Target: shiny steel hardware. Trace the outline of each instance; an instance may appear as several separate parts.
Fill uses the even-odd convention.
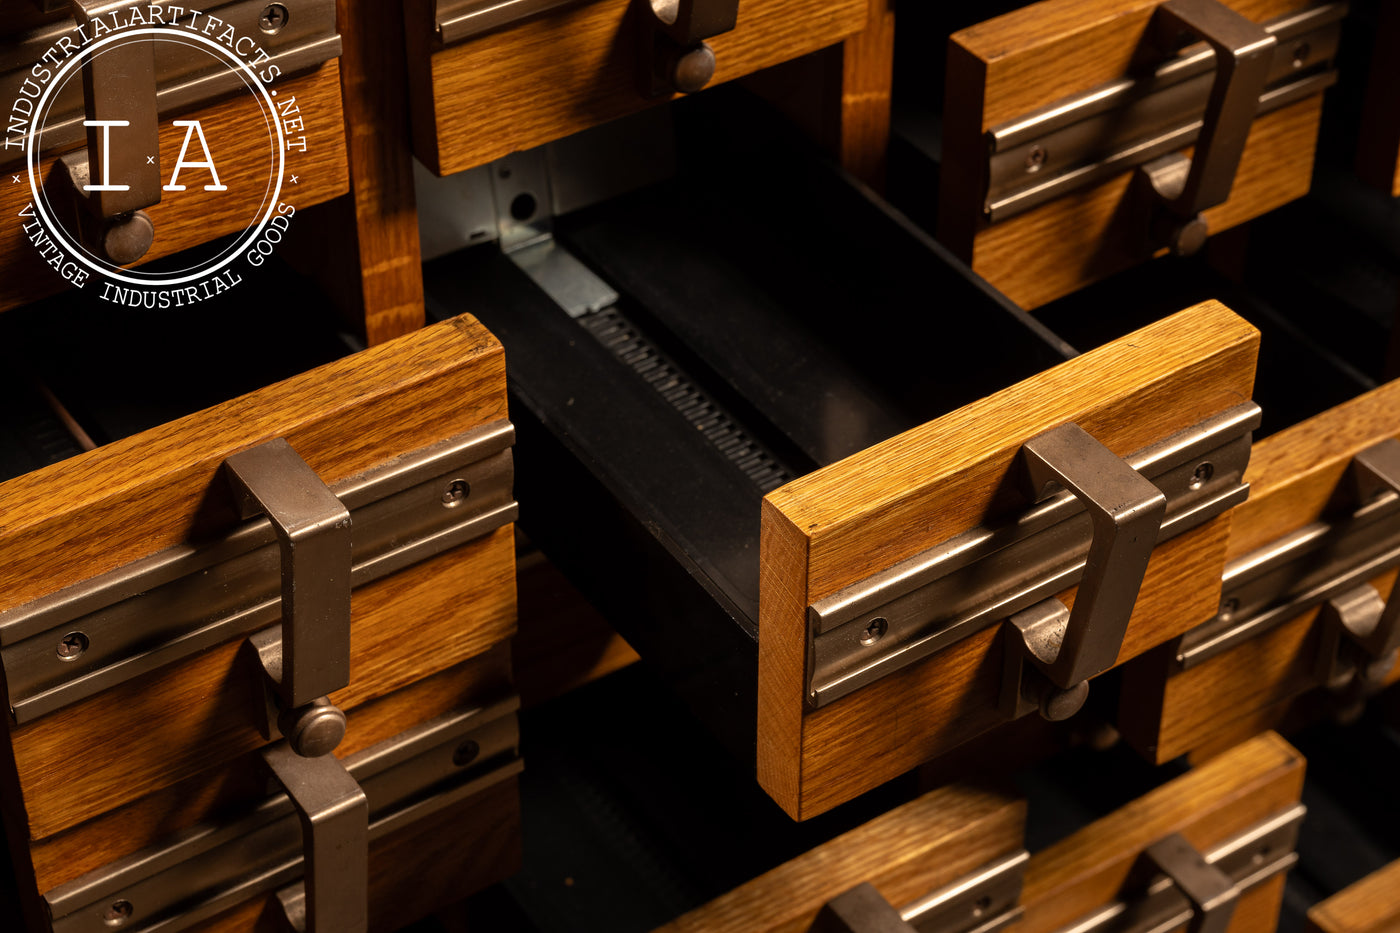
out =
[[[274,894],[290,910],[289,925],[317,898],[297,881],[308,874],[302,817],[283,786],[271,786],[268,797],[227,822],[199,824],[151,847],[43,893],[56,933],[108,933],[112,926],[103,918],[114,905],[122,905],[124,932],[200,930],[208,920],[249,899]],[[441,717],[344,759],[344,769],[368,802],[368,843],[372,843],[465,801],[517,775],[523,768],[518,753],[517,700],[510,699],[482,708]],[[357,890],[335,875],[337,853],[318,853],[322,878],[333,878],[331,902]],[[283,749],[277,764],[285,773],[302,774],[325,759],[303,759]],[[339,917],[322,913],[310,929],[319,933],[342,933]],[[342,789],[333,796],[353,813],[355,793],[342,776]],[[360,842],[357,830],[344,836],[358,855]],[[461,755],[463,747],[473,748],[475,755]]]
[[[335,0],[283,0],[289,14],[273,28],[262,23],[267,0],[237,0],[200,6],[201,13],[218,20],[240,38],[246,61],[255,61],[258,75],[286,76],[304,72],[340,55],[342,42],[336,27]],[[154,113],[164,116],[197,107],[243,88],[246,78],[201,49],[176,42],[158,41],[153,44],[155,76]],[[77,23],[66,4],[49,4],[58,11],[39,28],[6,37],[0,45],[0,100],[34,99],[41,89],[31,72],[47,51],[65,38],[73,45]],[[84,91],[84,82],[70,81],[53,97],[43,128],[44,149],[56,151],[82,144],[87,137],[88,106],[93,101]],[[23,162],[22,140],[35,129],[21,114],[10,113],[0,157],[0,167],[12,167]],[[123,82],[100,87],[105,96],[124,95],[145,108],[150,106],[146,93]],[[189,7],[160,6],[167,17],[179,11],[182,23],[190,21]],[[91,1],[92,11],[130,7],[129,3]],[[147,119],[143,114],[118,119]],[[149,170],[143,158],[138,169]],[[110,176],[119,177],[115,164]]]
[[[1389,439],[1357,454],[1334,499],[1338,505],[1330,519],[1317,522],[1230,563],[1225,569],[1221,610],[1217,616],[1183,636],[1177,644],[1176,661],[1179,669],[1190,669],[1243,642],[1259,636],[1313,608],[1322,606],[1323,642],[1317,670],[1320,682],[1343,688],[1355,672],[1363,689],[1393,667],[1400,644],[1400,601],[1393,597],[1385,604],[1367,582],[1400,564],[1400,441]]]
[[[1091,513],[1075,492],[1062,491],[1032,504],[1026,512],[964,533],[808,606],[807,703],[816,709],[994,625],[1007,624],[1005,639],[1018,650],[1005,652],[1011,666],[1001,702],[1006,715],[1024,714],[1048,697],[1046,711],[1063,713],[1084,690],[1076,685],[1112,665],[1119,649],[1119,626],[1127,619],[1141,579],[1142,531],[1135,529],[1122,540],[1141,539],[1111,563],[1123,562],[1132,572],[1109,568],[1110,538],[1097,533]],[[1122,478],[1120,488],[1136,487],[1146,499],[1149,485],[1165,497],[1165,515],[1154,535],[1157,543],[1187,532],[1243,501],[1249,490],[1242,477],[1250,455],[1250,432],[1259,424],[1259,407],[1248,402],[1128,456],[1126,464],[1112,456],[1114,474],[1128,467],[1150,482],[1146,487]],[[1040,492],[1053,475],[1045,461],[1064,462],[1061,454],[1048,449],[1073,433],[1064,431],[1032,443],[1032,457],[1042,463],[1026,476]],[[1076,584],[1087,585],[1076,602],[1078,621],[1049,598]],[[1090,479],[1074,479],[1074,484],[1094,483],[1093,473],[1111,469],[1101,454],[1093,457]]]
[[[640,16],[643,21],[640,63],[642,69],[641,90],[646,96],[653,97],[677,92],[692,93],[704,88],[713,77],[716,65],[715,53],[705,40],[733,30],[737,23],[739,0],[634,0],[641,7]]]
[[[154,240],[154,225],[142,209],[161,201],[161,175],[156,87],[155,43],[149,35],[118,42],[99,54],[89,57],[83,65],[83,81],[87,150],[64,154],[61,161],[78,210],[83,239],[117,265],[134,263],[145,254]],[[130,6],[129,0],[72,0],[72,13],[79,24],[88,26],[111,10]],[[113,144],[112,131],[119,131],[120,144]],[[153,161],[144,157],[153,153]]]
[[[122,683],[239,637],[246,637],[282,619],[282,556],[271,521],[253,518],[213,541],[180,545],[0,613],[0,650],[12,719],[26,723]],[[333,484],[332,491],[350,512],[352,544],[351,586],[360,586],[513,522],[518,510],[511,493],[513,427],[502,420],[453,437]],[[290,698],[298,702],[318,699],[334,679],[320,673]],[[253,649],[277,639],[273,634],[253,639]],[[83,650],[63,650],[70,636]],[[312,634],[311,657],[321,650]]]
[[[447,45],[468,39],[556,8],[578,4],[582,0],[437,0],[435,7],[435,30],[440,44]]]
[[[365,933],[368,925],[367,887],[368,883],[369,807],[365,792],[338,759],[329,754],[307,758],[284,742],[263,749],[262,756],[294,806],[301,828],[305,867],[304,896],[281,898],[289,929],[302,933]]]
[[[277,538],[280,558],[282,620],[277,638],[265,638],[256,646],[258,658],[281,712],[279,727],[297,754],[312,757],[329,754],[344,735],[345,717],[325,697],[349,684],[351,557],[351,515],[346,507],[284,439],[278,438],[225,459],[224,471],[244,520],[267,515]]]
[[[1178,834],[1170,834],[1145,849],[1114,900],[1056,932],[1061,933],[1155,933],[1187,927],[1191,933],[1223,933],[1239,897],[1296,864],[1296,844],[1306,808],[1297,804],[1224,841],[1202,855]],[[1030,857],[1024,850],[969,875],[909,906],[896,910],[869,883],[857,886],[825,904],[810,929],[812,933],[991,933],[1026,917],[1026,906],[1020,905],[1023,877]]]
[[[1031,856],[1023,849],[971,873],[901,909],[895,909],[870,883],[863,883],[824,904],[809,929],[809,933],[981,933],[991,933],[1020,919],[1024,912],[1017,905],[1022,890],[1025,868]]]
[[[1169,216],[1188,221],[1212,199],[1227,193],[1251,119],[1321,92],[1337,81],[1334,63],[1347,4],[1330,2],[1253,26],[1274,39],[1263,66],[1256,60],[1245,61],[1229,83],[1214,79],[1216,60],[1228,58],[1210,46],[1222,40],[1252,60],[1265,42],[1257,33],[1250,39],[1244,26],[1220,35],[1219,40],[1192,46],[1148,72],[1120,79],[989,129],[985,218],[994,224],[1076,190],[1099,184],[1129,169],[1144,167],[1139,200],[1146,225],[1152,208],[1160,204]],[[1226,23],[1225,8],[1212,12],[1199,0],[1188,5],[1165,3],[1153,24],[1156,30],[1171,30],[1178,22],[1193,30],[1214,31],[1213,22]],[[1195,143],[1209,153],[1197,168],[1198,180],[1186,186],[1192,165],[1174,153]],[[1266,80],[1253,105],[1245,99],[1244,81],[1256,82],[1261,67]],[[1204,148],[1199,145],[1207,125],[1215,127]],[[1163,194],[1153,191],[1151,176],[1156,175]],[[1177,236],[1189,247],[1191,236]],[[1162,156],[1166,161],[1147,168]]]
[[[1166,511],[1166,497],[1154,484],[1075,424],[1071,422],[1028,441],[1021,449],[1032,501],[1041,501],[1051,489],[1062,486],[1072,492],[1091,517],[1092,535],[1085,567],[1072,612],[1054,597],[1012,616],[1004,629],[1005,659],[1002,706],[1008,717],[1019,717],[1037,705],[1045,718],[1059,721],[1078,711],[1087,695],[1087,680],[1114,666]],[[1050,683],[1050,689],[1028,684],[1027,661]]]
[[[1194,253],[1203,245],[1209,230],[1201,211],[1226,201],[1267,80],[1278,40],[1266,30],[1215,0],[1170,0],[1155,11],[1154,26],[1167,45],[1183,31],[1204,39],[1215,52],[1215,74],[1193,157],[1189,159],[1175,152],[1141,166],[1135,179],[1155,208],[1149,247],[1165,245],[1180,256]]]

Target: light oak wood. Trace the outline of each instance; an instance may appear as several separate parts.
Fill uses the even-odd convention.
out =
[[[415,155],[441,176],[496,160],[512,152],[526,150],[670,99],[642,97],[635,85],[637,3],[601,0],[569,6],[444,49],[433,48],[433,4],[427,0],[408,0],[405,9]],[[740,5],[736,30],[709,40],[717,58],[714,86],[842,41],[866,28],[869,0],[748,0]]]
[[[1400,861],[1396,861],[1377,871],[1310,909],[1308,913],[1308,930],[1312,933],[1397,933],[1400,929]]]
[[[422,327],[425,318],[419,237],[411,157],[403,19],[397,5],[374,0],[337,0],[337,17],[343,41],[341,83],[346,151],[349,165],[350,197],[336,201],[307,217],[316,235],[298,238],[306,262],[300,263],[334,299],[350,325],[371,346]]]
[[[180,117],[200,121],[220,178],[229,191],[207,193],[202,187],[208,180],[190,184],[184,192],[164,192],[160,203],[146,209],[155,226],[155,241],[142,263],[173,254],[250,226],[264,197],[269,166],[266,135],[248,130],[265,126],[263,113],[251,96],[245,94],[210,104]],[[338,61],[332,60],[309,74],[278,83],[278,102],[294,97],[305,121],[306,151],[287,151],[281,201],[299,210],[326,201],[348,191],[347,169]],[[47,264],[24,232],[19,215],[33,199],[27,183],[11,184],[6,174],[0,197],[0,262],[0,310],[16,307],[64,290],[69,284]],[[165,118],[160,129],[161,166],[167,183],[187,132]],[[56,204],[66,203],[55,169],[56,156],[44,161],[43,176]],[[230,267],[244,277],[243,287],[252,288],[259,271],[239,259]],[[97,302],[102,285],[95,274],[89,277],[83,289]],[[289,239],[297,235],[298,225],[293,219]],[[185,169],[184,173],[202,173],[204,169]],[[193,149],[188,158],[199,158]]]
[[[224,457],[274,437],[284,436],[325,481],[332,482],[505,415],[504,369],[500,345],[472,318],[459,318],[0,485],[0,507],[7,519],[0,541],[0,604],[7,608],[188,539],[237,525],[229,493],[218,475]],[[236,641],[20,727],[7,727],[33,837],[39,838],[257,747],[262,741],[246,712],[248,678],[232,669]],[[356,591],[352,601],[351,686],[332,698],[353,707],[486,649],[514,632],[514,548],[510,527]],[[103,747],[103,768],[71,749]]]
[[[29,843],[37,891],[43,892],[154,844],[197,823],[240,811],[266,795],[268,771],[256,750],[229,761],[221,768],[205,768],[183,779],[49,837]],[[341,759],[402,733],[423,722],[454,711],[488,704],[510,695],[512,675],[509,645],[503,643],[477,656],[349,710],[347,734],[334,753]]]
[[[1121,457],[1246,400],[1252,392],[1258,332],[1218,303],[1207,302],[775,490],[763,502],[760,566],[758,769],[761,785],[796,819],[815,815],[933,757],[993,725],[1001,662],[995,626],[811,714],[804,711],[803,690],[807,606],[985,521],[1003,521],[1024,507],[1007,478],[1022,443],[1041,432],[1073,420]],[[1230,521],[1227,514],[1156,549],[1118,662],[1181,633],[1216,607]]]
[[[1132,212],[1124,210],[1130,172],[1093,188],[1078,191],[990,227],[983,220],[983,199],[987,188],[985,132],[994,126],[1126,75],[1159,0],[1043,0],[954,34],[949,46],[938,238],[1017,304],[1030,310],[1142,259],[1135,244],[1140,233],[1128,230]],[[1260,117],[1252,127],[1229,201],[1204,213],[1212,232],[1223,231],[1304,195],[1309,189],[1321,109],[1320,95]],[[1258,22],[1313,5],[1312,0],[1227,0],[1226,5]]]
[[[877,190],[883,189],[891,118],[895,15],[889,0],[870,0],[869,22],[865,30],[836,46],[751,75],[745,82],[839,159],[843,167]]]
[[[1126,670],[1120,727],[1134,746],[1161,763],[1200,745],[1239,735],[1242,728],[1278,727],[1288,712],[1288,700],[1319,686],[1316,664],[1320,632],[1315,623],[1319,610],[1312,609],[1268,632],[1186,671],[1177,671],[1170,651],[1142,658]],[[1227,555],[1232,561],[1321,519],[1357,453],[1386,439],[1400,437],[1400,380],[1386,385],[1255,444],[1246,477],[1251,486],[1250,499],[1235,509]],[[1397,574],[1392,570],[1370,581],[1384,597],[1390,593]],[[1386,681],[1400,681],[1399,664]],[[1198,621],[1213,617],[1213,609]]]
[[[371,846],[369,865],[369,928],[372,933],[389,933],[448,903],[509,877],[520,865],[520,809],[517,785],[514,779],[418,823],[410,825]],[[287,925],[277,917],[278,904],[272,895],[247,902],[200,927],[202,933],[283,933]]]
[[[824,903],[863,882],[871,882],[892,905],[905,905],[1023,847],[1025,804],[993,792],[952,786],[922,796],[775,869],[663,927],[658,933],[804,933]]]
[[[1027,910],[1024,920],[1006,928],[1015,933],[1051,933],[1112,901],[1145,848],[1168,834],[1179,833],[1199,850],[1206,850],[1290,807],[1300,800],[1305,767],[1302,757],[1276,734],[1266,733],[1172,781],[1035,855],[1028,867],[1021,902]],[[1283,879],[1282,875],[1242,896],[1229,929],[1233,933],[1271,933],[1277,921]]]

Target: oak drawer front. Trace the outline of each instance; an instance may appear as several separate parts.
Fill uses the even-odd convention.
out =
[[[1312,933],[1386,933],[1400,928],[1400,901],[1396,897],[1396,891],[1400,889],[1400,862],[1393,862],[1308,910],[1308,930]]]
[[[1145,865],[1168,839],[1183,840],[1177,853],[1201,852],[1239,891],[1230,928],[1234,932],[1274,930],[1301,818],[1303,758],[1276,735],[1265,734],[1154,790],[1029,857],[1023,847],[1026,804],[994,793],[953,786],[932,792],[779,867],[666,926],[665,931],[795,931],[861,928],[852,918],[889,918],[881,929],[972,930],[997,920],[1004,929],[1037,933],[1107,928],[1125,912],[1185,924],[1194,908],[1178,890],[1158,891],[1156,903],[1144,896]],[[845,914],[847,927],[829,921],[852,907],[865,907],[863,914]],[[901,914],[910,926],[896,924]]]
[[[1188,85],[1138,78],[1137,88],[1104,115],[1103,104],[1148,63],[1155,66],[1176,54],[1158,48],[1166,7],[1157,0],[1120,0],[1086,3],[1075,0],[1044,0],[954,34],[950,39],[938,232],[945,244],[1020,306],[1031,309],[1131,265],[1165,253],[1187,214],[1170,221],[1161,219],[1184,206],[1152,191],[1145,171],[1166,171],[1165,163],[1144,161],[1143,152],[1166,158],[1187,147],[1170,135],[1203,114],[1211,76],[1207,61],[1193,112],[1173,116],[1172,103],[1154,104],[1166,84],[1169,95]],[[1301,0],[1226,0],[1224,6],[1277,32],[1258,114],[1250,124],[1231,184],[1211,185],[1216,193],[1200,204],[1209,234],[1218,233],[1303,196],[1309,189],[1324,88],[1335,79],[1327,70],[1345,9]],[[1200,246],[1186,241],[1202,231],[1195,225],[1181,239],[1183,251]],[[1300,14],[1317,16],[1317,26],[1299,25]],[[1101,105],[1085,107],[1092,91]],[[1307,30],[1306,40],[1289,30]]]
[[[0,484],[7,526],[0,537],[5,593],[0,613],[10,699],[7,733],[31,839],[41,839],[264,745],[258,702],[266,676],[241,647],[250,633],[280,624],[280,553],[267,518],[241,520],[224,461],[277,443],[294,452],[321,483],[342,493],[359,555],[329,575],[355,583],[348,613],[348,686],[330,689],[332,703],[350,710],[483,652],[512,635],[515,617],[513,519],[503,363],[500,345],[474,319],[461,318],[337,361],[241,397]],[[193,584],[234,567],[205,606]],[[74,747],[106,749],[102,768],[71,751]],[[411,523],[385,525],[385,507]],[[330,624],[323,641],[331,646],[344,637]],[[133,575],[155,567],[155,577]]]
[[[333,7],[296,0],[279,6],[288,16],[260,22],[266,4],[232,0],[190,14],[182,8],[115,8],[79,23],[66,5],[13,12],[0,39],[0,80],[9,114],[2,162],[7,184],[0,191],[0,210],[9,220],[0,231],[0,311],[76,286],[92,296],[114,275],[138,282],[145,264],[202,246],[198,254],[185,253],[183,269],[212,268],[224,255],[211,242],[267,223],[274,209],[282,215],[329,200],[349,190],[339,63],[340,41]],[[84,120],[110,125],[84,133]],[[228,271],[252,268],[240,257]],[[95,91],[84,91],[88,69]],[[107,245],[109,231],[126,230]]]
[[[1285,724],[1302,694],[1320,690],[1310,700],[1345,707],[1400,677],[1392,649],[1373,636],[1396,577],[1395,535],[1400,527],[1395,495],[1379,477],[1393,470],[1400,429],[1400,382],[1392,382],[1256,443],[1247,475],[1251,498],[1234,512],[1221,605],[1180,639],[1126,668],[1121,726],[1126,738],[1160,762],[1199,747],[1211,751],[1252,732]],[[1357,626],[1355,637],[1343,632],[1342,625]]]
[[[367,837],[350,843],[368,847],[369,884],[353,881],[354,868],[345,866],[329,894],[350,903],[368,893],[369,930],[392,930],[508,876],[520,863],[519,806],[516,777],[521,767],[508,651],[503,646],[351,711],[346,738],[334,755],[366,798]],[[32,846],[37,893],[42,902],[37,930],[102,930],[114,914],[129,929],[247,930],[283,911],[279,899],[304,891],[306,851],[317,844],[302,834],[296,809],[267,757],[256,751],[232,761],[224,772],[197,775]],[[317,857],[336,859],[328,850]]]
[[[914,654],[906,664],[825,703],[813,696],[814,620],[835,617],[853,635],[844,653],[853,669],[866,665],[861,652],[882,657],[882,639],[896,631],[880,606],[851,589],[887,578],[897,580],[888,605],[896,610],[912,588],[897,581],[943,549],[963,550],[963,535],[1000,527],[1025,505],[1012,505],[1023,444],[1060,425],[1076,423],[1119,457],[1231,412],[1252,392],[1258,333],[1222,306],[1209,303],[1190,309],[779,488],[764,499],[760,567],[758,762],[760,782],[789,813],[799,818],[824,811],[1004,722],[1009,632],[990,615],[949,645],[938,632],[941,604],[905,612],[929,650]],[[1123,662],[1182,633],[1198,606],[1213,612],[1230,528],[1228,512],[1155,546],[1113,664]],[[1197,475],[1161,483],[1189,485],[1213,470],[1197,465]],[[940,623],[953,629],[961,616]]]
[[[444,176],[535,147],[669,99],[670,94],[650,98],[638,89],[638,59],[642,45],[640,27],[644,4],[619,0],[567,1],[528,19],[444,47],[435,37],[436,3],[414,0],[405,5],[414,144],[416,156],[433,171]],[[716,64],[712,86],[834,44],[866,28],[869,0],[740,0],[736,28],[706,41],[713,47]]]

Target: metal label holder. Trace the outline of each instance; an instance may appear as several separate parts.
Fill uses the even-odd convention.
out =
[[[1146,565],[1142,541],[1123,553],[1104,536],[1091,563],[1096,533],[1083,501],[1074,492],[1062,491],[1033,504],[1026,512],[1004,524],[972,529],[812,605],[808,609],[806,700],[809,709],[819,708],[985,629],[1035,608],[1033,616],[1022,616],[1007,629],[1014,651],[1008,651],[1007,694],[1001,699],[1006,715],[1022,715],[1046,697],[1042,689],[1021,689],[1026,679],[1017,673],[1028,666],[1062,698],[1041,706],[1044,712],[1072,713],[1083,700],[1081,682],[1112,665]],[[1125,463],[1147,486],[1119,478],[1118,486],[1136,490],[1147,524],[1160,524],[1153,538],[1159,543],[1191,530],[1242,502],[1249,492],[1242,477],[1250,455],[1250,432],[1259,424],[1259,407],[1248,402],[1129,456]],[[1051,597],[1097,574],[1103,596],[1090,599],[1071,630],[1070,614]],[[1164,513],[1158,518],[1146,487],[1154,486],[1165,499]],[[1112,564],[1115,576],[1132,576],[1131,585],[1103,576]],[[1139,529],[1120,541],[1146,535]],[[1035,480],[1042,491],[1049,475]],[[1109,454],[1116,470],[1125,464]],[[1133,572],[1120,574],[1119,560]],[[1053,439],[1047,434],[1032,449]],[[1101,452],[1093,463],[1107,464]]]

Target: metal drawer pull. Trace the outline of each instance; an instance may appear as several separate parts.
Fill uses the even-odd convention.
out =
[[[644,5],[640,62],[642,68],[641,91],[651,97],[677,92],[692,93],[704,88],[713,77],[716,64],[715,53],[705,40],[733,30],[737,23],[739,0],[637,0]]]
[[[1093,532],[1085,570],[1071,612],[1056,598],[1047,599],[1011,616],[1004,627],[1005,667],[1002,694],[1002,711],[1014,719],[1038,707],[1047,719],[1063,719],[1078,711],[1087,697],[1088,679],[1114,666],[1166,511],[1166,497],[1155,485],[1075,424],[1068,423],[1028,441],[1021,450],[1033,501],[1041,501],[1061,486],[1071,491],[1089,513]],[[1040,674],[1027,671],[1027,660]]]
[[[304,888],[293,886],[278,894],[289,928],[300,933],[364,933],[367,929],[367,909],[369,806],[365,792],[341,762],[330,754],[313,758],[303,757],[288,745],[281,743],[264,749],[263,757],[295,807],[302,829],[305,866]]]
[[[120,42],[100,54],[89,56],[83,65],[83,76],[87,149],[65,154],[60,160],[73,195],[83,240],[119,266],[134,263],[147,253],[154,239],[154,225],[143,209],[161,201],[161,180],[155,51],[153,38]],[[79,24],[87,25],[112,10],[129,6],[128,0],[71,0],[72,13]],[[112,145],[112,127],[120,127],[121,145]],[[152,161],[144,157],[154,152]]]
[[[1192,159],[1173,152],[1140,167],[1134,179],[1156,210],[1149,228],[1152,248],[1165,245],[1178,255],[1191,255],[1203,246],[1209,230],[1201,211],[1224,202],[1228,197],[1272,65],[1277,39],[1262,27],[1214,0],[1171,0],[1158,8],[1153,24],[1164,44],[1172,44],[1183,31],[1201,37],[1215,52],[1215,76]]]
[[[345,715],[329,703],[325,696],[349,683],[351,552],[351,518],[345,506],[285,440],[279,438],[226,458],[223,467],[244,520],[267,514],[276,533],[281,559],[282,623],[248,638],[265,675],[269,694],[277,701],[265,707],[277,715],[258,716],[265,733],[270,734],[273,720],[298,754],[310,757],[328,754],[339,742],[345,731]]]

